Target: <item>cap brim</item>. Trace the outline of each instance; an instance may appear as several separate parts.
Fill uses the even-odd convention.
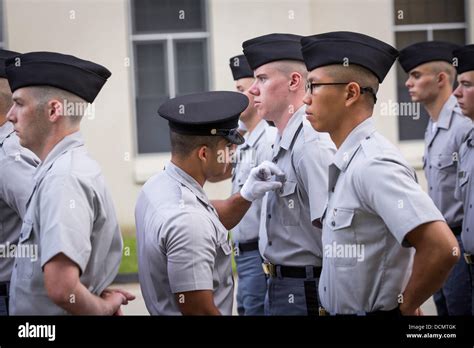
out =
[[[240,145],[241,145],[246,142],[244,138],[238,131],[233,134],[231,134],[223,136],[223,137],[233,144]]]

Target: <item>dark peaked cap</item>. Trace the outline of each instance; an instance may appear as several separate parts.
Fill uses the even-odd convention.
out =
[[[7,59],[20,55],[21,54],[17,52],[0,49],[0,78],[6,78],[5,63]]]
[[[244,139],[237,130],[240,115],[247,107],[249,103],[249,99],[242,93],[226,91],[212,91],[185,95],[170,99],[161,105],[158,111],[159,115],[169,121],[169,125],[172,131],[180,134],[189,135],[212,136],[221,136],[233,143],[239,145],[244,143]]]
[[[413,44],[400,51],[399,61],[404,71],[408,73],[411,70],[422,64],[434,61],[445,61],[452,64],[453,54],[453,50],[462,46],[460,46],[452,43],[439,41],[430,41],[426,42],[421,42]]]
[[[465,46],[455,49],[453,52],[453,56],[457,59],[457,64],[456,68],[458,74],[461,74],[467,71],[471,71],[474,70],[474,44],[469,45]]]
[[[301,52],[300,35],[274,33],[247,40],[242,45],[244,54],[251,68],[254,70],[263,65],[274,61],[285,60],[291,60],[304,61]]]
[[[234,81],[236,81],[242,78],[249,78],[249,77],[253,78],[254,76],[253,71],[250,67],[247,60],[244,55],[238,55],[231,58],[230,59],[229,65],[231,69]]]
[[[398,51],[393,47],[384,42],[369,36],[354,32],[340,31],[338,32],[330,32],[301,38],[302,52],[307,69],[311,71],[319,67],[336,64],[344,64],[346,61],[349,65],[353,64],[361,66],[372,72],[378,79],[381,84],[396,59],[398,55]]]
[[[109,70],[98,64],[78,58],[74,56],[51,52],[30,52],[32,53],[21,54],[6,61],[6,73],[12,92],[20,88],[32,86],[51,86],[68,91],[80,97],[86,101],[92,103],[111,74]]]

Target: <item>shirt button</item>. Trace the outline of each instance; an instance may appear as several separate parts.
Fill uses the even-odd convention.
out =
[[[429,165],[430,170],[432,167],[432,165]]]
[[[370,139],[370,136],[368,136],[365,138],[366,140]]]
[[[470,204],[469,208],[472,208],[472,204]]]
[[[275,163],[278,163],[278,159],[275,159],[271,162]]]
[[[335,188],[336,187],[332,187],[331,191],[334,192]]]
[[[332,220],[331,225],[334,227],[336,225],[334,220],[333,222]]]
[[[438,163],[438,167],[441,167],[441,163]]]
[[[271,218],[271,214],[268,214],[267,216],[270,220]]]
[[[432,189],[431,185],[429,189],[432,190]]]
[[[268,241],[268,245],[271,246],[272,246],[272,241]]]

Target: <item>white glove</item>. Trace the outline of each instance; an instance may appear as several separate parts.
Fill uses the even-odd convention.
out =
[[[246,200],[251,202],[264,196],[266,192],[279,189],[282,187],[282,182],[278,181],[271,181],[272,175],[276,175],[283,181],[285,176],[284,172],[273,163],[268,161],[265,161],[258,166],[252,169],[249,175],[240,192],[241,196]]]

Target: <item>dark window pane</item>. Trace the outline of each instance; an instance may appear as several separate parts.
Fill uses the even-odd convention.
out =
[[[149,33],[195,31],[205,31],[205,19],[204,4],[203,0],[132,0],[132,11],[133,33]]]
[[[208,80],[206,50],[206,40],[175,40],[176,66],[177,95],[207,91],[208,89]]]
[[[423,139],[428,120],[428,115],[422,106],[420,105],[421,117],[417,120],[412,117],[406,116],[398,116],[399,134],[399,140],[408,140]],[[415,32],[396,32],[396,47],[400,50],[414,43],[428,40],[426,31],[417,31]],[[397,87],[398,103],[411,102],[411,99],[405,86],[406,81],[408,76],[401,67],[398,61],[396,69],[397,73]]]
[[[461,45],[465,45],[466,43],[466,38],[465,29],[457,29],[453,30],[435,30],[433,33],[433,39],[439,41],[445,41],[455,43]]]
[[[169,97],[167,82],[166,50],[164,42],[149,42],[145,43],[135,43],[135,54],[136,96],[137,118],[138,153],[147,153],[166,152],[170,151],[167,121],[158,116],[157,111],[158,107]]]
[[[465,13],[464,0],[395,0],[394,21],[395,25],[411,24],[434,23],[465,22]],[[400,14],[400,11],[402,11],[403,18],[399,18]]]

